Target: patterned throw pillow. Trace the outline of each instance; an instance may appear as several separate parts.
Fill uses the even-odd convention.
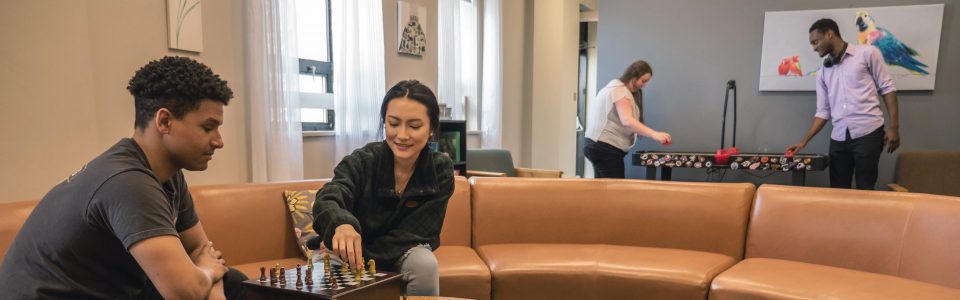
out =
[[[316,196],[317,190],[289,190],[284,192],[284,199],[291,215],[291,219],[293,223],[295,237],[297,238],[299,248],[303,251],[305,258],[312,258],[314,250],[306,248],[306,242],[311,239],[318,236],[312,227],[313,219],[312,209]],[[321,243],[321,248],[318,253],[325,251],[325,247]]]

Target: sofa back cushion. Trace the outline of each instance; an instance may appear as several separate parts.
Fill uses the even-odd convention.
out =
[[[240,264],[269,260],[304,256],[298,246],[289,210],[286,204],[283,193],[289,190],[320,189],[329,180],[311,180],[307,181],[267,183],[253,183],[199,186],[191,188],[196,208],[207,235],[218,249],[222,250],[229,263]],[[441,245],[455,245],[470,246],[470,185],[462,176],[455,179],[455,191],[449,202],[443,228],[441,232]]]
[[[283,191],[291,190],[319,189],[327,181],[312,180],[308,181],[263,183],[251,183],[197,186],[191,187],[196,209],[208,237],[217,249],[222,251],[229,264],[243,264],[275,259],[279,259],[304,256],[298,247],[288,208],[283,197]]]
[[[462,176],[455,177],[455,189],[453,194],[449,200],[443,225],[440,235],[440,245],[461,246],[471,246],[471,187],[468,181]]]
[[[470,179],[472,184],[473,216],[473,246],[492,244],[524,243],[581,244],[605,244],[683,249],[719,253],[738,259],[742,258],[748,213],[755,189],[751,183],[689,183],[634,180],[510,178],[475,178]]]
[[[926,194],[867,191],[764,185],[758,191],[753,207],[746,247],[746,258],[774,258],[853,269],[902,277],[931,283],[960,288],[960,255],[956,254],[960,246],[960,198]]]
[[[2,264],[7,252],[12,244],[16,236],[23,224],[29,216],[36,205],[38,204],[39,200],[31,200],[29,201],[21,201],[0,203],[0,264]]]

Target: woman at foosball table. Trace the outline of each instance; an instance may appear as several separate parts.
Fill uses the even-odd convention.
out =
[[[380,109],[382,141],[370,143],[342,159],[334,171],[334,178],[319,190],[313,209],[314,219],[313,226],[324,246],[351,266],[363,267],[364,257],[373,259],[379,267],[401,273],[405,284],[404,295],[439,296],[439,278],[436,258],[432,251],[439,246],[439,237],[448,201],[454,191],[453,162],[448,156],[426,147],[428,142],[437,135],[439,124],[439,106],[435,95],[429,88],[415,80],[407,80],[396,84],[386,93]]]
[[[653,71],[649,64],[641,59],[627,67],[619,78],[612,80],[598,92],[596,99],[589,103],[583,151],[585,156],[593,165],[595,178],[625,178],[624,159],[628,151],[634,144],[637,136],[645,136],[665,145],[669,145],[673,142],[671,135],[665,132],[657,131],[649,127],[643,122],[642,97],[642,89],[652,77]]]

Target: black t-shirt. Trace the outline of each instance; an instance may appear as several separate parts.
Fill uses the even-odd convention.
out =
[[[87,299],[128,299],[141,292],[149,279],[128,250],[131,245],[148,238],[165,235],[175,236],[199,223],[182,172],[178,171],[166,182],[161,184],[157,181],[141,148],[131,139],[123,139],[59,184],[46,194],[33,211],[19,232],[0,267],[0,299]]]

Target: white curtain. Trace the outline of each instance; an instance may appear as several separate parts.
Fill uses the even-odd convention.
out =
[[[501,148],[502,138],[502,103],[503,99],[502,84],[502,11],[501,0],[485,0],[483,10],[483,51],[481,109],[482,121],[480,125],[482,148]]]
[[[462,80],[462,69],[460,12],[462,0],[439,0],[438,5],[438,39],[439,43],[438,50],[438,101],[445,104],[451,108],[451,119],[464,119],[463,91],[461,87]]]
[[[283,181],[303,179],[303,163],[302,132],[299,107],[298,64],[296,41],[295,1],[271,0],[248,0],[244,2],[247,9],[245,25],[246,29],[246,54],[245,59],[248,67],[246,81],[249,106],[251,156],[253,182]]]
[[[379,118],[380,105],[385,94],[385,73],[383,19],[382,0],[332,0],[332,14],[333,88],[335,110],[336,158],[339,161],[354,150],[370,142],[379,140],[378,132],[382,125]]]

